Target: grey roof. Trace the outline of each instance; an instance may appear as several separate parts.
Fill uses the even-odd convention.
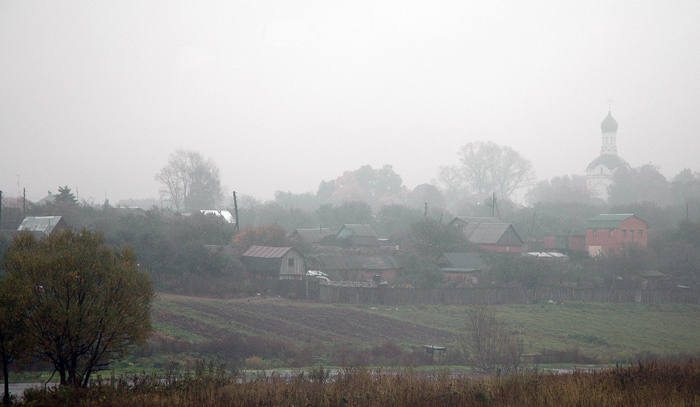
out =
[[[344,224],[339,233],[340,234],[345,228],[351,236],[365,236],[377,238],[377,235],[370,225],[366,224]]]
[[[254,245],[244,252],[242,256],[246,257],[269,258],[282,258],[288,251],[293,249],[290,247],[280,247],[260,246]]]
[[[443,253],[443,259],[445,260],[442,265],[447,266],[440,269],[444,271],[463,272],[469,272],[483,270],[486,266],[486,265],[477,252],[465,252],[463,253]]]
[[[376,237],[372,236],[350,236],[347,238],[351,241],[353,245],[358,246],[377,246],[380,244],[380,240]]]
[[[305,241],[311,243],[316,243],[320,241],[325,237],[335,235],[334,229],[326,228],[305,228],[303,229],[297,229],[292,233],[293,237],[295,234]]]
[[[242,256],[242,260],[246,267],[249,271],[267,274],[271,275],[275,275],[279,273],[281,268],[283,256],[294,249],[290,247],[279,247],[259,246],[253,245]]]
[[[41,216],[37,217],[25,217],[17,230],[20,231],[24,231],[41,232],[47,234],[47,235],[53,232],[55,228],[61,224],[62,227],[67,227],[67,224],[63,221],[61,216]]]
[[[608,168],[608,169],[613,170],[618,168],[630,166],[627,162],[616,154],[603,154],[594,159],[587,167],[587,171],[592,170],[601,164]]]
[[[463,230],[470,243],[475,244],[496,244],[521,245],[524,243],[510,223],[480,223],[478,224],[469,224],[464,227]]]
[[[373,256],[351,255],[321,255],[319,258],[324,270],[385,270],[398,269],[400,264],[391,256]]]
[[[122,216],[132,215],[142,217],[146,217],[147,215],[146,211],[141,208],[137,206],[127,206],[129,207],[122,206],[118,206],[114,208],[114,209],[116,213]]]
[[[49,191],[47,196],[36,202],[35,205],[39,206],[55,202],[56,198],[57,197],[50,192],[52,191]]]
[[[457,216],[449,223],[452,224],[459,222],[468,224],[491,223],[503,223],[496,218],[492,217],[473,217]]]
[[[216,216],[222,218],[225,222],[230,223],[234,223],[235,225],[235,220],[232,214],[227,210],[200,210],[200,213],[204,215],[209,215]]]
[[[623,221],[629,218],[635,218],[640,219],[633,214],[602,214],[588,220],[586,225],[587,229],[616,229],[620,226]],[[645,224],[647,223],[642,220]]]

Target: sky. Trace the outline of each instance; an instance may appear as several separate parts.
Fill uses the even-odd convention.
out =
[[[473,141],[490,141],[512,147],[532,163],[538,179],[585,172],[586,167],[601,151],[600,123],[610,110],[618,123],[617,152],[634,167],[652,162],[669,178],[687,167],[700,172],[700,2],[694,1],[324,1],[5,1],[0,2],[0,189],[5,197],[18,196],[25,187],[28,199],[37,200],[66,184],[82,199],[95,202],[158,197],[159,186],[154,177],[177,148],[195,150],[217,163],[226,189],[268,201],[276,191],[315,192],[321,182],[368,164],[378,168],[390,163],[409,189],[436,179],[439,167],[458,164],[458,147]]]

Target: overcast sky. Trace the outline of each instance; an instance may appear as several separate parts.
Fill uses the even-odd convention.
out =
[[[409,189],[435,179],[439,166],[457,164],[457,148],[470,141],[489,140],[514,148],[533,163],[538,179],[567,174],[583,174],[588,163],[600,153],[600,124],[610,107],[618,123],[618,153],[633,166],[655,163],[668,178],[687,167],[700,172],[700,1],[428,1],[424,2],[338,1],[4,1],[0,2],[0,188],[6,197],[17,196],[24,186],[28,198],[36,201],[63,184],[95,201],[158,197],[158,185],[154,177],[175,149],[194,149],[218,163],[226,189],[268,200],[277,189],[299,193],[316,190],[320,182],[367,164],[376,168],[391,163]]]

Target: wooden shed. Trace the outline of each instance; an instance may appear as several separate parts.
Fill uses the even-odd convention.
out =
[[[277,276],[280,279],[290,279],[301,280],[306,273],[306,265],[303,255],[291,247],[278,247],[262,246],[252,245],[242,256],[242,260],[249,272],[260,274],[271,277]]]

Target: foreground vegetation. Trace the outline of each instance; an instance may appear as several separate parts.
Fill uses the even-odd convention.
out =
[[[145,376],[122,379],[84,389],[64,388],[28,391],[23,405],[32,406],[70,405],[75,406],[358,406],[516,406],[563,406],[567,405],[603,407],[611,406],[697,406],[700,402],[700,361],[690,360],[681,362],[651,362],[587,372],[578,371],[568,374],[530,373],[506,377],[476,378],[452,377],[445,371],[430,375],[417,373],[413,371],[385,372],[362,369],[345,369],[333,377],[321,369],[287,379],[276,375],[244,380],[226,377],[219,370],[202,368],[194,374],[159,380]]]

